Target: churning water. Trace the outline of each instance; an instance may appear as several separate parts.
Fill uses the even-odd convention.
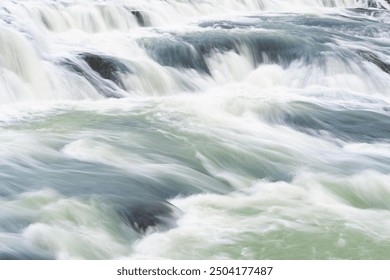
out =
[[[92,0],[8,0],[0,4],[0,258],[7,259],[390,259],[390,3],[386,0]]]

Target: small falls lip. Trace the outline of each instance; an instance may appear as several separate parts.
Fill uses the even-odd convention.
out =
[[[254,30],[243,34],[239,32],[222,29],[223,30],[209,30],[201,32],[190,32],[182,34],[172,34],[174,38],[166,37],[159,37],[155,38],[139,39],[141,46],[145,48],[149,55],[159,63],[164,66],[169,66],[181,68],[188,68],[203,72],[209,75],[211,74],[206,58],[211,56],[216,53],[235,52],[242,55],[248,49],[254,64],[258,65],[262,63],[276,63],[286,66],[296,59],[303,59],[308,63],[318,55],[323,50],[329,50],[325,43],[331,43],[332,39],[325,37],[320,37],[315,40],[295,37],[291,36],[283,31],[273,30],[269,32],[262,30],[258,31]]]

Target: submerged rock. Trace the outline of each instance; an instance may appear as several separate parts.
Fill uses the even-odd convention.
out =
[[[119,214],[126,224],[130,225],[135,231],[141,234],[145,234],[148,230],[155,230],[159,231],[163,230],[167,230],[174,227],[176,220],[180,214],[180,210],[173,205],[168,202],[164,201],[149,201],[147,202],[143,201],[138,203],[134,203],[128,207],[124,208],[124,207],[119,210]]]

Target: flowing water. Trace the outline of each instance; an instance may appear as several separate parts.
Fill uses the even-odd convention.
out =
[[[385,0],[100,0],[2,0],[0,7],[0,259],[390,259],[390,2]]]

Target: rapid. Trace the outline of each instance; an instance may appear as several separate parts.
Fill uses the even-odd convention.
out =
[[[0,259],[390,259],[390,2],[385,0],[107,0],[11,0],[0,2]]]

